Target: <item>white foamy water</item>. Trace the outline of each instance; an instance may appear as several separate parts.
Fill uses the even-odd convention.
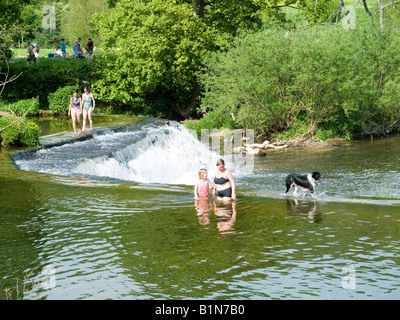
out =
[[[209,151],[208,147],[200,142],[188,131],[182,126],[174,127],[166,126],[159,128],[146,128],[147,132],[143,139],[120,150],[113,152],[112,156],[100,156],[93,159],[88,159],[73,168],[71,172],[87,175],[92,175],[130,181],[145,183],[188,184],[193,184],[197,176],[197,173],[200,168],[206,168],[210,170],[220,156],[215,152]]]
[[[48,173],[58,175],[120,180],[143,183],[176,184],[192,185],[197,181],[199,169],[204,168],[209,171],[209,179],[213,179],[217,158],[225,158],[226,167],[232,171],[237,177],[247,175],[250,167],[243,166],[242,157],[237,155],[234,160],[232,155],[222,156],[217,152],[210,150],[210,146],[203,143],[183,126],[174,122],[167,124],[155,121],[124,131],[103,131],[89,139],[38,150],[28,154],[15,161],[21,170]]]

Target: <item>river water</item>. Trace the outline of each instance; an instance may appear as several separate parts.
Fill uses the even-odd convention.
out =
[[[15,157],[15,153],[29,148],[0,149],[0,299],[400,299],[400,262],[398,251],[400,244],[400,137],[352,142],[336,146],[302,149],[293,148],[271,151],[264,158],[248,159],[228,158],[227,167],[233,172],[237,186],[237,200],[234,204],[211,201],[193,201],[193,187],[199,167],[207,167],[212,180],[218,154],[200,142],[179,125],[148,122],[126,117],[96,115],[96,128],[111,129],[96,131],[92,138],[59,145]],[[307,173],[321,171],[326,178],[317,187],[318,201],[306,196],[285,195],[284,179],[289,172]],[[70,122],[54,121],[40,121],[43,144],[50,145],[71,137]],[[128,122],[136,122],[127,130],[112,130]]]

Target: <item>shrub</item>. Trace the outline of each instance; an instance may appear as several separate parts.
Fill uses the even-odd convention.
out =
[[[39,137],[40,131],[39,126],[35,123],[31,121],[27,120],[25,120],[21,125],[20,139],[20,143],[25,146],[36,146],[40,144],[39,141]]]
[[[16,115],[20,116],[24,115],[28,110],[30,111],[26,114],[29,115],[37,115],[39,110],[39,103],[37,99],[33,98],[31,99],[26,99],[20,100],[16,103],[12,103],[8,106]],[[31,108],[30,110],[28,109]]]
[[[18,126],[15,124],[1,131],[0,132],[0,136],[3,145],[12,145],[17,143],[19,136],[19,130]],[[5,117],[0,117],[0,129],[4,128],[9,125],[14,121],[14,117],[12,116],[9,116]]]
[[[225,114],[218,112],[214,111],[208,113],[208,115],[198,120],[189,120],[186,124],[186,128],[193,130],[200,136],[201,134],[201,129],[208,129],[208,130],[224,128],[229,129],[235,129],[235,122],[230,114]]]
[[[39,126],[33,122],[25,119],[20,122],[16,123],[0,132],[0,142],[2,139],[2,145],[7,145],[30,146],[35,146],[39,145]],[[4,128],[12,123],[16,118],[12,116],[7,116],[5,117],[0,117],[0,129]]]
[[[39,58],[39,62],[26,66],[26,59],[15,59],[15,63],[9,65],[10,70],[9,77],[16,75],[20,75],[17,79],[11,82],[6,85],[2,94],[2,99],[9,103],[24,99],[27,97],[35,97],[39,95],[39,105],[41,109],[48,109],[48,95],[54,92],[60,87],[71,85],[80,86],[85,80],[88,84],[92,78],[93,63],[89,63],[86,59],[75,59],[71,60],[63,59],[51,59]],[[0,63],[0,68],[3,66]]]
[[[48,94],[48,99],[49,109],[56,113],[64,113],[68,112],[70,100],[71,96],[72,98],[73,90],[78,88],[75,86],[66,86],[58,89],[53,93]]]
[[[351,30],[330,26],[319,26],[305,30],[292,31],[288,34],[282,29],[263,30],[237,39],[229,50],[213,53],[206,56],[204,62],[206,66],[200,76],[204,89],[202,104],[219,113],[233,113],[237,120],[237,125],[255,129],[257,133],[271,134],[288,131],[286,135],[318,136],[324,138],[330,138],[336,135],[348,138],[367,134],[393,132],[400,127],[399,105],[400,97],[400,57],[397,53],[400,40],[388,23],[384,32],[377,34],[365,27]]]

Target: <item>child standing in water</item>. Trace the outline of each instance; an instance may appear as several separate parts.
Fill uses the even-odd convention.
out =
[[[195,199],[209,198],[209,189],[213,189],[213,198],[215,195],[215,191],[208,178],[208,173],[206,169],[200,169],[198,175],[199,173],[199,179],[195,186],[194,191]]]

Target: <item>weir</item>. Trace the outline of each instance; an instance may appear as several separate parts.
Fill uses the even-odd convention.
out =
[[[152,183],[192,184],[200,168],[214,167],[218,154],[209,150],[208,146],[204,145],[183,126],[174,121],[166,121],[154,118],[147,118],[142,121],[116,128],[100,130],[74,138],[46,144],[40,147],[24,151],[17,152],[11,155],[13,161],[19,170],[30,171],[52,174],[100,179],[113,179],[137,182]]]

